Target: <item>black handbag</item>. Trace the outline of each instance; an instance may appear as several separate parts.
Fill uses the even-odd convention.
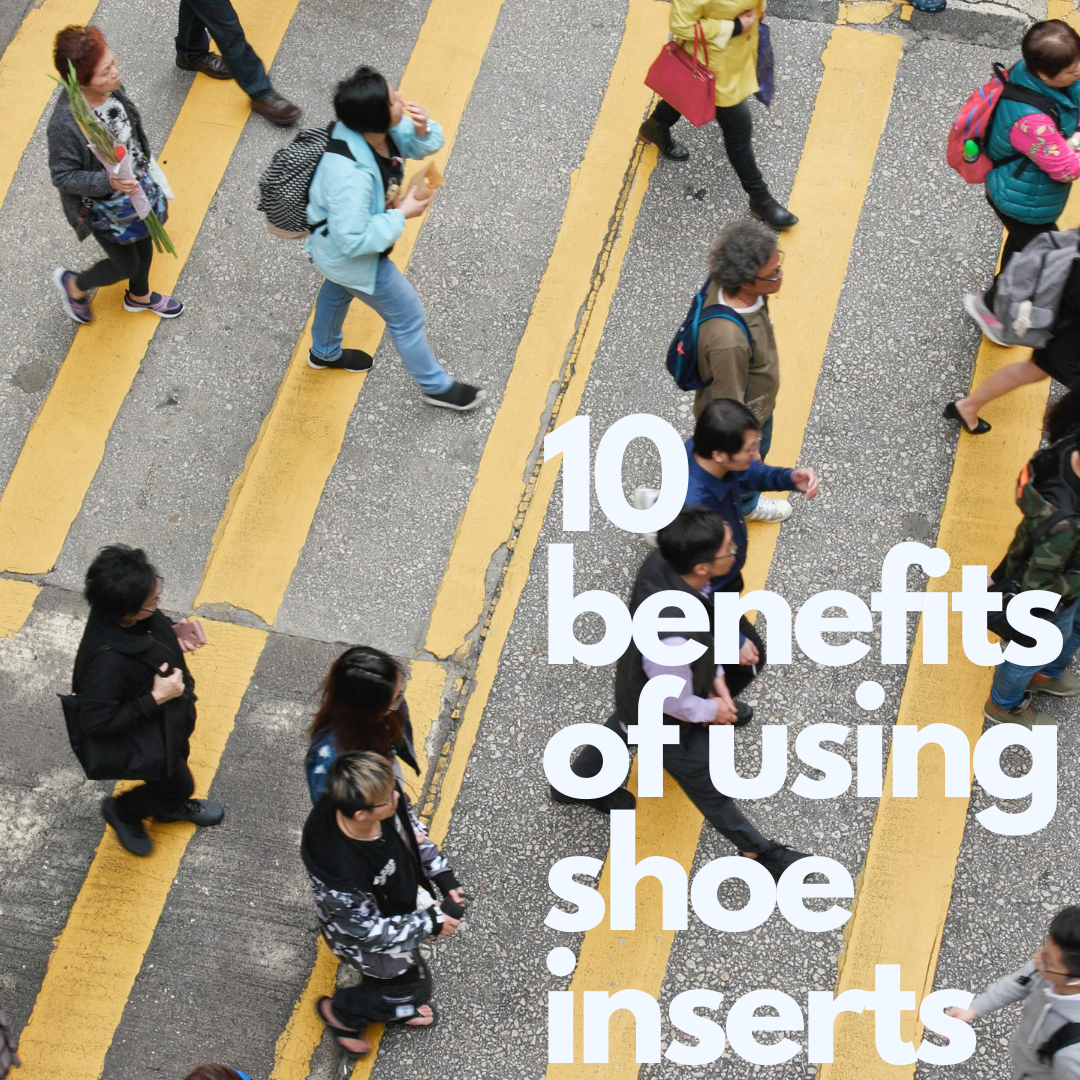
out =
[[[170,774],[165,708],[158,709],[156,716],[148,720],[134,731],[118,736],[87,736],[81,726],[81,695],[58,693],[71,747],[87,778],[93,780],[162,780]],[[149,662],[135,656],[156,675],[157,669]],[[108,650],[109,646],[101,646],[93,655]]]
[[[1025,648],[1034,647],[1037,643],[1034,639],[1015,630],[1007,620],[1006,613],[1009,604],[1014,597],[1024,591],[1016,580],[1003,578],[1006,556],[992,574],[993,583],[988,587],[987,592],[999,592],[1002,596],[1002,610],[988,613],[987,629],[998,636],[1004,643],[1013,642]],[[1073,515],[1072,510],[1057,510],[1029,536],[1019,559],[1021,565],[1025,564],[1030,558],[1037,542],[1050,532],[1057,523]],[[1062,608],[1060,602],[1053,610],[1046,608],[1033,608],[1032,614],[1051,623]]]

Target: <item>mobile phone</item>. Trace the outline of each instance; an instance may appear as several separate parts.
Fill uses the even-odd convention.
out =
[[[174,632],[179,642],[191,648],[197,648],[205,644],[207,640],[202,624],[199,620],[189,620],[182,623],[174,624]]]

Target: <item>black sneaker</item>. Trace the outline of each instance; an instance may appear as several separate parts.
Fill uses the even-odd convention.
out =
[[[468,411],[476,407],[486,396],[486,392],[482,389],[463,383],[455,381],[451,387],[445,392],[438,394],[423,393],[422,397],[425,402],[433,406],[446,408],[458,411]]]
[[[224,808],[219,804],[208,800],[190,799],[171,813],[160,813],[155,815],[155,820],[162,823],[167,823],[179,821],[188,821],[200,827],[208,827],[220,824],[224,816]]]
[[[743,727],[753,719],[754,711],[752,707],[743,701],[735,699],[735,704],[737,719],[733,725],[737,728]]]
[[[117,808],[117,799],[113,797],[105,797],[101,804],[101,811],[105,820],[114,830],[121,845],[131,854],[142,857],[150,855],[153,850],[153,844],[141,822],[134,824],[127,823],[120,818]]]
[[[562,804],[578,804],[592,807],[607,815],[613,810],[633,810],[636,805],[636,797],[624,787],[620,787],[602,798],[588,800],[572,798],[557,790],[554,786],[550,786],[550,795],[553,801]]]
[[[316,357],[314,353],[309,351],[308,363],[310,367],[318,370],[331,369],[344,370],[352,372],[362,372],[370,370],[373,365],[373,357],[362,350],[352,349],[343,349],[339,358],[332,360],[324,360]]]
[[[757,861],[768,870],[775,880],[779,880],[785,870],[791,865],[799,860],[809,857],[806,853],[802,853],[783,845],[778,844],[758,854]]]

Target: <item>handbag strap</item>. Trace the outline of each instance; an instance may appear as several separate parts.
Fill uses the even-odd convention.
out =
[[[704,66],[709,67],[708,52],[708,43],[705,37],[703,28],[699,20],[694,27],[694,50],[693,54],[695,62],[698,63],[698,54],[697,52],[699,37],[704,55]]]

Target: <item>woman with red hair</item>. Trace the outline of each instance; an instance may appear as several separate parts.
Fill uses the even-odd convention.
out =
[[[52,276],[67,314],[79,324],[92,321],[89,291],[126,279],[129,285],[122,304],[127,312],[150,312],[163,318],[174,318],[184,311],[181,301],[149,290],[149,272],[155,248],[146,226],[136,212],[129,195],[141,184],[160,221],[166,220],[166,194],[154,176],[164,179],[156,168],[138,111],[121,86],[118,64],[99,27],[68,26],[55,36],[54,61],[57,71],[66,78],[72,66],[87,105],[109,131],[115,144],[124,147],[134,169],[135,181],[111,176],[90,150],[85,137],[71,113],[66,93],[60,95],[47,127],[50,172],[54,186],[59,190],[64,212],[81,241],[92,234],[107,257],[81,273],[58,267]]]

